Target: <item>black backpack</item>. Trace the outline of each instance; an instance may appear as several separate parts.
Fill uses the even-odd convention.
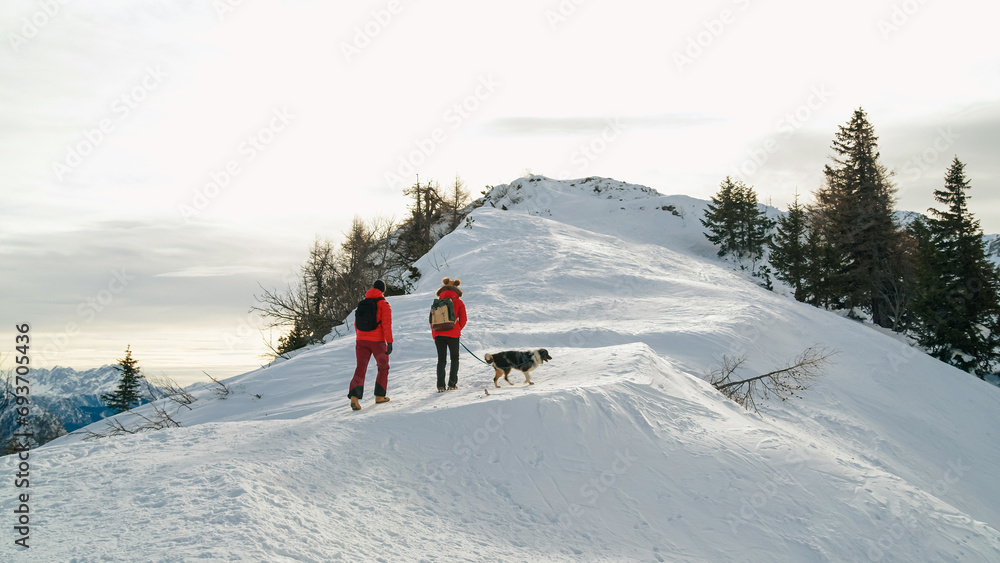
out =
[[[378,310],[378,304],[383,298],[379,297],[377,298],[365,298],[360,301],[357,308],[355,317],[356,323],[356,330],[361,331],[373,331],[377,329],[381,322],[377,320]]]

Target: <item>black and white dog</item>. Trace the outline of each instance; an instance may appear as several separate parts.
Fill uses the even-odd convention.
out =
[[[524,374],[526,382],[530,385],[534,384],[530,379],[529,373],[543,363],[552,359],[546,349],[537,349],[526,351],[506,351],[489,354],[485,354],[484,360],[495,368],[494,386],[499,388],[498,379],[502,376],[509,384],[514,385],[507,379],[510,372],[515,369],[520,371]]]

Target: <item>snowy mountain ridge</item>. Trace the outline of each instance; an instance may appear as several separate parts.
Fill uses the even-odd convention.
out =
[[[102,419],[111,413],[100,398],[102,394],[111,393],[116,387],[122,375],[114,365],[106,365],[102,367],[79,371],[71,368],[57,366],[51,369],[32,369],[32,393],[35,397],[35,405],[43,408],[55,419],[61,422],[67,432],[72,432],[82,427]]]
[[[300,352],[291,359],[194,391],[200,400],[173,415],[181,427],[92,441],[68,435],[34,452],[32,561],[224,560],[257,561],[994,561],[1000,558],[1000,495],[991,471],[1000,464],[1000,444],[990,423],[1000,409],[998,390],[871,328],[762,289],[717,260],[697,221],[704,202],[602,179],[560,181],[534,177],[515,181],[471,214],[471,228],[458,228],[414,265],[424,274],[411,295],[392,297],[394,342],[387,404],[373,405],[370,368],[362,411],[350,411],[345,393],[356,362],[352,334]],[[426,325],[427,309],[441,277],[461,278],[470,319],[461,341],[477,355],[508,349],[547,348],[554,359],[532,373],[533,384],[492,388],[493,370],[462,350],[459,390],[438,394],[434,386],[434,348]],[[766,401],[756,416],[723,397],[703,379],[724,357],[746,355],[746,375],[774,370],[813,344],[838,352],[829,368],[795,399]],[[15,507],[12,480],[4,480],[0,511],[10,514]],[[29,555],[4,541],[0,554],[13,561]]]
[[[71,432],[108,416],[110,412],[100,399],[101,394],[110,392],[116,387],[120,374],[113,366],[108,365],[103,367],[80,371],[58,366],[51,369],[35,368],[30,371],[30,387],[33,425],[31,429],[36,443],[43,443],[67,432]],[[6,409],[0,410],[0,441],[8,444],[15,431],[24,431],[16,425],[18,405],[13,401]]]
[[[68,367],[56,366],[50,369],[42,368],[32,369],[32,392],[36,394],[57,397],[69,397],[82,394],[97,395],[113,391],[120,379],[120,372],[112,365],[106,365],[101,367],[84,370],[78,370]]]

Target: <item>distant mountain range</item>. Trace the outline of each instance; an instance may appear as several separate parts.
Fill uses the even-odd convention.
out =
[[[101,395],[113,391],[121,376],[114,365],[107,366],[80,371],[70,368],[57,366],[51,369],[33,369],[30,373],[31,408],[29,417],[31,430],[35,436],[35,445],[39,445],[112,415],[100,400]],[[0,411],[0,443],[7,444],[16,430],[24,431],[16,427],[16,404],[10,404]]]

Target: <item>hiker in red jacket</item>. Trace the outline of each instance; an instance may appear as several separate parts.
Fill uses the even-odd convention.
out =
[[[352,410],[361,410],[359,402],[363,395],[366,373],[370,358],[375,356],[377,371],[374,392],[376,404],[390,401],[386,395],[389,369],[388,355],[392,353],[392,330],[391,307],[384,297],[385,283],[381,280],[376,280],[372,288],[367,291],[355,315],[357,367],[349,387],[349,396]]]
[[[461,283],[459,279],[452,280],[446,276],[442,281],[442,287],[436,291],[438,299],[444,299],[451,298],[454,306],[455,314],[455,324],[452,329],[443,331],[431,330],[438,354],[437,375],[437,384],[438,392],[445,392],[445,377],[446,353],[450,351],[451,362],[447,390],[457,390],[459,363],[459,348],[461,332],[467,321],[466,308],[461,299],[462,291],[458,287]]]

